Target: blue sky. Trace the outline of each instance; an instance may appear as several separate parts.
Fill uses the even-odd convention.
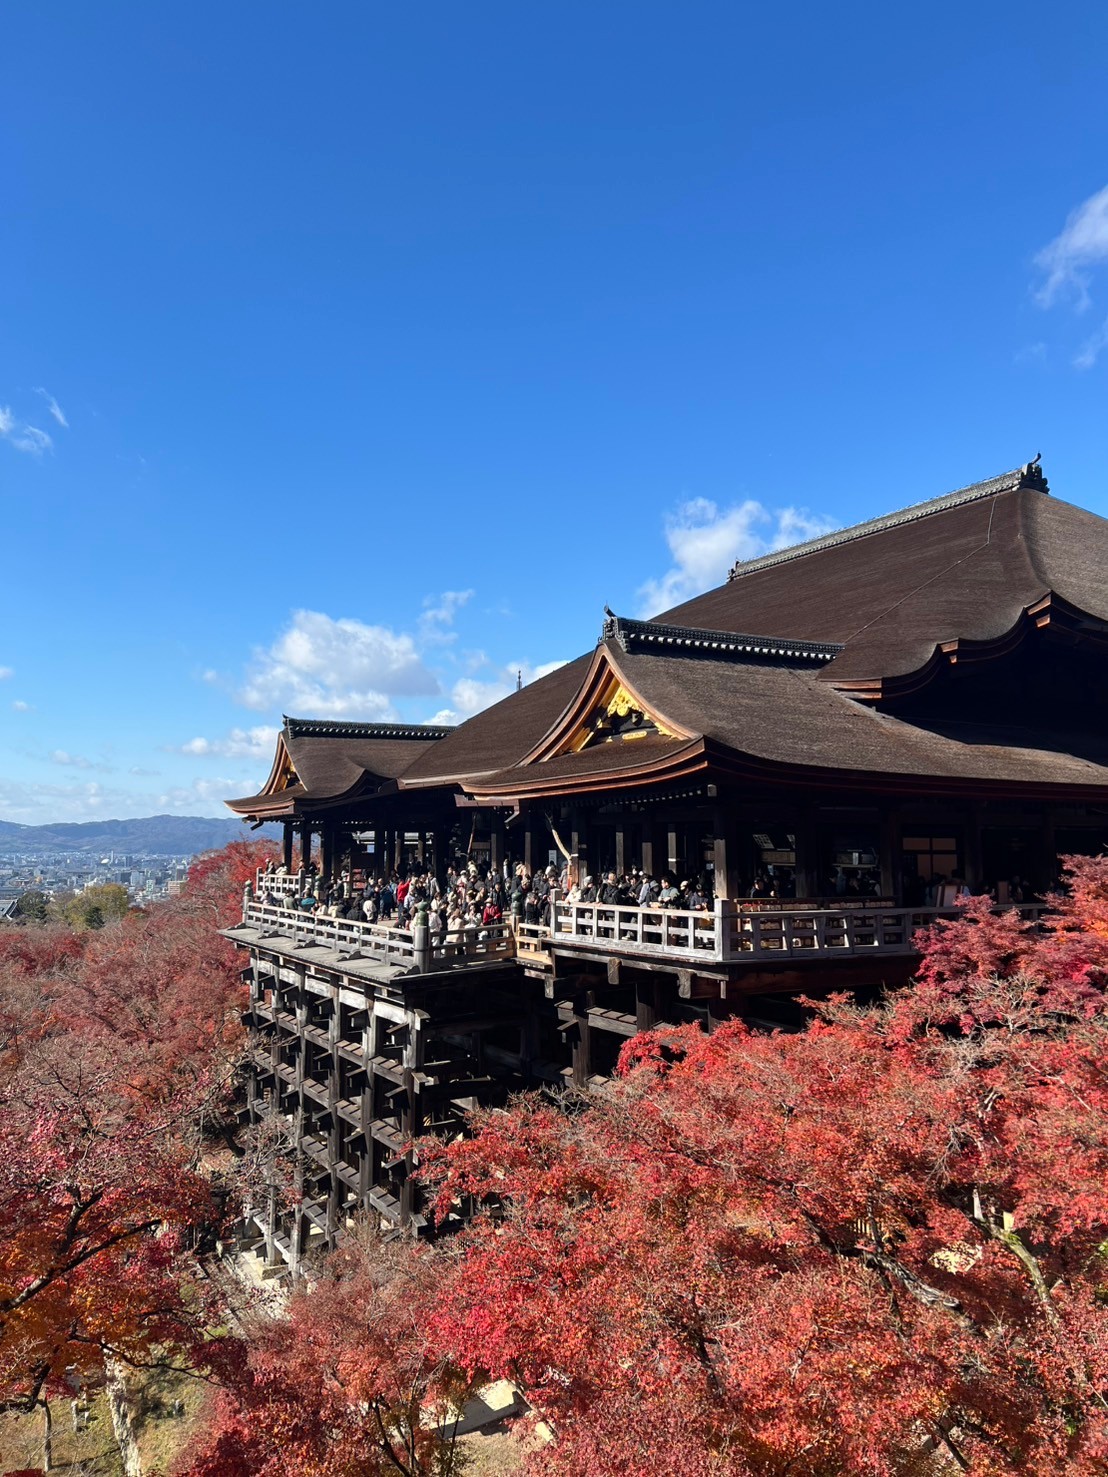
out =
[[[12,3],[5,6],[0,91],[4,207],[0,220],[0,819],[35,822],[155,813],[220,814],[222,797],[252,792],[265,776],[281,712],[418,720],[469,712],[596,641],[604,607],[639,615],[719,581],[736,557],[947,491],[1042,454],[1054,493],[1108,515],[1108,9],[1088,4],[746,5],[731,3],[345,3]]]

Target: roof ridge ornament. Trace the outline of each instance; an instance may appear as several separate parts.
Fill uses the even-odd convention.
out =
[[[1020,467],[951,492],[821,536],[805,542],[744,561],[737,561],[728,573],[728,581],[814,553],[820,552],[966,504],[1009,491],[1026,490],[1049,495],[1049,486],[1041,467],[1041,453],[1037,453],[1034,459]]]
[[[672,625],[659,622],[635,620],[618,616],[606,606],[602,640],[613,640],[627,653],[634,647],[654,654],[697,655],[741,661],[759,657],[824,662],[832,661],[844,649],[842,644],[787,637],[763,636]]]
[[[452,725],[372,723],[343,720],[317,719],[301,719],[283,715],[283,728],[289,738],[324,737],[367,739],[428,740],[442,738],[454,730]]]

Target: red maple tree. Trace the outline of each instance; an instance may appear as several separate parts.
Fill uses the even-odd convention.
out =
[[[107,1355],[137,1364],[183,1355],[200,1371],[218,1350],[205,1333],[211,1319],[206,1290],[190,1276],[189,1251],[220,1215],[210,1173],[213,1135],[224,1128],[243,1036],[239,1018],[243,994],[234,949],[213,930],[213,907],[223,920],[239,882],[236,855],[215,863],[183,897],[129,916],[100,932],[74,935],[52,925],[0,933],[0,1409],[29,1410],[70,1387],[73,1374],[96,1379]]]
[[[1108,864],[1070,861],[1071,891],[1040,932],[978,904],[925,938],[920,984],[869,1010],[840,999],[817,1006],[805,1032],[762,1035],[730,1022],[709,1037],[693,1026],[661,1029],[627,1043],[617,1080],[577,1112],[533,1101],[477,1116],[472,1140],[424,1148],[442,1212],[473,1196],[487,1208],[464,1235],[465,1274],[437,1311],[437,1337],[466,1367],[516,1379],[556,1434],[534,1463],[548,1473],[870,1474],[960,1468],[983,1473],[1103,1473],[1108,1463],[1108,1018],[1103,987],[1108,956]]]
[[[240,1363],[215,1403],[207,1429],[183,1457],[177,1469],[188,1477],[335,1477],[450,1477],[463,1471],[463,1456],[454,1439],[455,1419],[473,1387],[432,1338],[433,1309],[446,1287],[446,1261],[426,1248],[369,1239],[351,1241],[327,1266],[311,1288],[300,1287],[281,1316],[256,1316],[248,1326]]]

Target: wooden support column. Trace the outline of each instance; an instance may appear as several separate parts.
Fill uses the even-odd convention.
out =
[[[533,874],[536,851],[534,832],[534,825],[531,812],[529,807],[524,816],[524,832],[523,841],[524,855],[523,859],[526,869]]]
[[[879,852],[881,893],[899,902],[901,896],[900,815],[896,810],[882,810],[879,822]]]
[[[636,1008],[636,1027],[639,1032],[652,1030],[663,1017],[662,996],[663,982],[661,974],[652,973],[644,979],[637,980],[635,986]]]
[[[713,859],[716,896],[731,899],[740,896],[742,884],[739,868],[739,849],[737,831],[732,813],[725,805],[716,805],[713,811],[713,828],[714,836]]]
[[[624,821],[621,817],[616,826],[614,834],[615,866],[617,877],[622,877],[627,870],[626,861],[626,834]]]
[[[335,829],[332,823],[324,823],[321,830],[320,849],[320,869],[322,877],[329,881],[333,879],[335,868]]]
[[[490,848],[489,857],[491,870],[495,873],[500,873],[503,860],[503,845],[504,839],[502,818],[499,812],[494,810],[489,815]]]
[[[1048,811],[1043,816],[1041,835],[1042,839],[1041,843],[1043,856],[1043,874],[1039,887],[1040,892],[1048,891],[1055,886],[1059,872],[1054,816]]]
[[[432,832],[432,848],[433,866],[435,873],[441,880],[445,880],[447,863],[446,850],[446,833],[440,824]]]
[[[291,821],[285,820],[283,827],[283,864],[286,872],[292,873],[293,840],[293,826]]]
[[[580,991],[574,997],[574,1018],[576,1030],[576,1038],[573,1045],[572,1079],[575,1086],[585,1088],[592,1073],[591,1046],[591,1028],[587,1012],[595,1003],[594,991]]]
[[[709,1033],[714,1032],[723,1021],[730,1018],[732,1013],[727,1003],[727,984],[721,980],[718,985],[713,980],[713,990],[707,999],[708,1029]]]
[[[672,877],[676,876],[678,865],[678,854],[679,840],[677,828],[671,825],[666,830],[666,862],[665,869]]]
[[[656,848],[654,836],[654,826],[652,821],[648,819],[644,823],[640,864],[643,872],[651,877],[656,877],[655,864],[655,854]]]
[[[312,830],[310,822],[303,821],[300,828],[301,864],[305,874],[307,872],[311,858]]]
[[[796,897],[800,899],[820,897],[822,892],[817,839],[814,817],[810,814],[799,816],[794,825],[796,860]]]
[[[974,894],[981,892],[985,880],[983,874],[982,821],[982,810],[980,805],[974,804],[971,809],[966,822],[966,883]]]

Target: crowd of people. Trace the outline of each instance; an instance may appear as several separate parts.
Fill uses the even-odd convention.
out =
[[[422,907],[433,943],[456,938],[478,938],[509,918],[520,922],[550,926],[552,900],[623,907],[654,907],[692,911],[710,911],[714,896],[705,878],[679,880],[667,872],[655,878],[636,868],[619,876],[615,871],[574,879],[567,864],[532,871],[522,864],[497,870],[479,862],[457,859],[441,879],[432,868],[372,877],[356,869],[344,868],[334,880],[321,876],[314,862],[300,875],[295,896],[275,880],[288,875],[285,868],[269,860],[260,877],[259,899],[266,904],[313,914],[410,929]]]

